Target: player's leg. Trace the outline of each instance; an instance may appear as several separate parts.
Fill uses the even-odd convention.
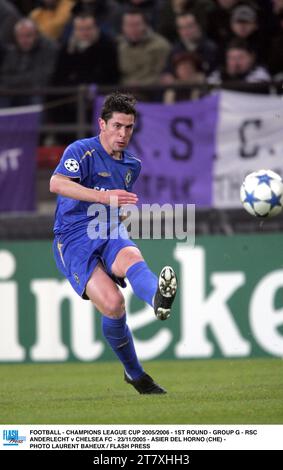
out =
[[[163,394],[167,392],[164,389],[154,382],[152,378],[145,373],[137,357],[131,333],[126,322],[125,306],[123,297],[117,286],[107,274],[100,263],[99,263],[94,270],[86,286],[86,294],[96,307],[102,314],[102,330],[105,338],[117,356],[123,364],[125,369],[124,376],[126,382],[134,386],[139,393],[144,394]]]
[[[127,277],[136,295],[153,307],[157,318],[164,320],[170,317],[171,307],[175,297],[177,288],[177,279],[174,271],[171,267],[166,266],[162,269],[158,278],[149,268],[147,264],[144,260],[140,251],[136,246],[128,246],[121,249],[116,256],[111,268],[113,274],[119,277]]]
[[[94,270],[86,286],[86,293],[89,298],[102,315],[102,331],[105,338],[112,349],[123,364],[128,376],[135,380],[140,378],[144,373],[143,369],[137,357],[133,341],[132,335],[127,325],[126,320],[125,307],[123,295],[117,286],[107,274],[100,263],[99,263]]]
[[[140,251],[137,247],[132,246],[128,246],[119,251],[112,265],[111,270],[113,274],[119,277],[127,277],[136,295],[153,307],[153,300],[158,284],[158,278],[148,267]]]
[[[93,271],[86,285],[85,292],[87,296],[92,302],[99,311],[104,315],[110,318],[119,318],[123,316],[125,311],[124,299],[121,292],[113,281],[108,275],[105,271],[101,263],[99,262]]]

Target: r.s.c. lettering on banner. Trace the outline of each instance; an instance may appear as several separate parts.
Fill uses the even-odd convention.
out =
[[[262,119],[249,119],[242,122],[239,129],[239,136],[241,144],[239,151],[239,155],[243,158],[251,158],[257,156],[261,146],[256,143],[251,143],[250,132],[256,133],[261,131],[262,127]],[[257,140],[256,139],[254,134],[253,141]]]
[[[194,126],[194,121],[189,117],[175,117],[170,123],[170,129],[171,133],[177,140],[176,146],[172,146],[170,150],[170,155],[173,160],[182,161],[186,161],[191,159],[193,152],[193,144],[192,139],[188,136],[192,133]],[[182,145],[180,147],[180,140],[185,146],[185,151],[181,153],[180,149]]]

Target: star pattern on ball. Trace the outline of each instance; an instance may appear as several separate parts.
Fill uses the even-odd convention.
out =
[[[271,209],[272,209],[277,206],[281,207],[281,195],[277,196],[272,190],[272,197],[268,200],[266,201],[271,205]]]
[[[262,174],[264,175],[257,175],[258,182],[259,186],[260,184],[264,184],[264,183],[268,185],[269,187],[270,185],[270,181],[274,179],[267,174]]]
[[[254,196],[254,192],[249,193],[249,191],[248,193],[246,189],[245,192],[245,194],[246,196],[243,202],[246,203],[250,204],[252,207],[253,208],[254,208],[254,204],[255,202],[259,202],[259,199]]]

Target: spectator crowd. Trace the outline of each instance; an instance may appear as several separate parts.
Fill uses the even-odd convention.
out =
[[[283,76],[283,0],[87,0],[0,0],[0,88],[27,89],[49,86],[76,86],[82,84],[134,86],[145,85],[166,85],[169,89],[163,98],[169,102],[176,98],[169,85],[176,84],[190,85],[207,83],[216,84],[239,81],[253,83],[281,80]],[[4,107],[39,102],[38,96],[11,96],[1,93],[0,106]]]

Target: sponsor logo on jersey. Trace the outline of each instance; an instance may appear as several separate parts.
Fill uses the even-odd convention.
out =
[[[99,172],[98,175],[104,177],[110,177],[111,175],[111,173],[105,172]]]
[[[87,156],[90,156],[90,158],[95,151],[95,149],[93,149],[91,150],[89,152],[89,150],[85,152],[85,153],[81,159],[80,162],[84,160]]]

